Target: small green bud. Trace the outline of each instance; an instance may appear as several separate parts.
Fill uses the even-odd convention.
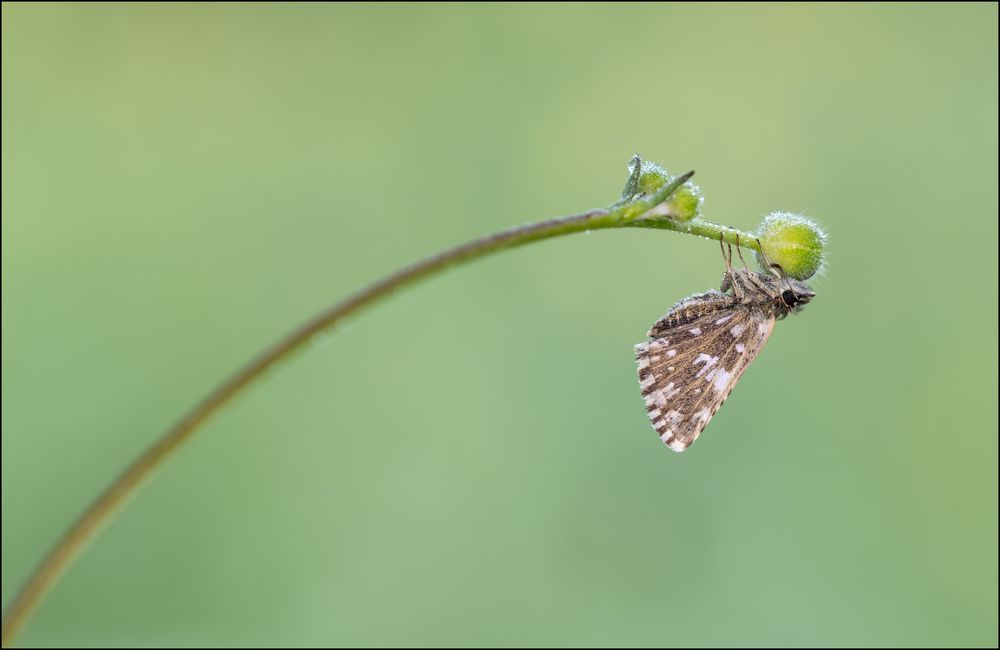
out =
[[[669,217],[677,221],[688,221],[698,216],[703,199],[700,188],[692,182],[688,181],[676,190],[665,203],[666,212]],[[647,195],[653,193],[677,177],[655,163],[642,161],[637,186],[640,193]]]
[[[703,199],[698,187],[689,181],[676,190],[667,201],[666,204],[669,208],[671,217],[677,221],[688,221],[698,216]]]
[[[758,230],[760,242],[769,261],[780,265],[785,274],[796,280],[806,280],[821,270],[823,263],[823,250],[827,237],[825,233],[818,225],[802,216],[793,213],[775,212],[765,216]],[[764,266],[763,257],[758,253],[758,261]]]
[[[648,161],[642,161],[641,163],[638,187],[639,192],[646,194],[652,193],[659,189],[674,177],[663,168],[656,164]]]

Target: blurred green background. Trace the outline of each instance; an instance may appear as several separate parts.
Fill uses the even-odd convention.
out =
[[[679,457],[661,445],[644,415],[631,348],[678,298],[718,285],[722,267],[715,243],[665,232],[622,230],[553,240],[486,259],[428,281],[361,315],[310,351],[283,365],[207,426],[80,558],[20,637],[24,645],[344,645],[997,644],[997,5],[172,5],[3,5],[2,591],[5,605],[50,544],[122,467],[225,375],[312,313],[403,264],[481,234],[614,201],[634,152],[676,171],[696,168],[708,218],[752,230],[769,210],[800,210],[829,228],[828,274],[811,282],[819,295],[802,315],[787,319],[695,447]]]

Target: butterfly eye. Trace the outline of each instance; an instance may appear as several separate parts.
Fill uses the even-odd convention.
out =
[[[785,290],[782,294],[782,299],[786,305],[786,306],[791,307],[796,305],[800,301],[793,290]]]

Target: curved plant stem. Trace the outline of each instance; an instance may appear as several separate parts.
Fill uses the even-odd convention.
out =
[[[303,347],[318,333],[329,328],[337,322],[399,289],[451,266],[506,249],[545,239],[582,231],[628,227],[656,228],[703,236],[718,240],[720,236],[733,244],[740,235],[742,245],[757,249],[752,235],[698,219],[682,223],[661,214],[650,213],[694,174],[690,172],[675,179],[650,196],[629,202],[619,202],[610,209],[600,209],[514,228],[461,245],[397,271],[319,314],[290,333],[257,356],[223,382],[136,459],[90,506],[57,542],[11,602],[3,617],[2,644],[7,647],[48,591],[100,529],[155,470],[214,414],[273,365]]]

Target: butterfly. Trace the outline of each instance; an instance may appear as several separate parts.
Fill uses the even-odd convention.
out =
[[[652,325],[648,333],[652,340],[635,345],[640,386],[650,421],[663,442],[675,452],[682,452],[695,441],[724,402],[745,370],[765,346],[777,320],[799,311],[816,295],[809,287],[784,275],[779,265],[770,263],[757,240],[768,273],[753,272],[747,266],[737,241],[737,252],[745,268],[737,269],[732,266],[732,245],[724,245],[720,234],[720,244],[726,269],[719,292],[712,290],[683,299]]]

